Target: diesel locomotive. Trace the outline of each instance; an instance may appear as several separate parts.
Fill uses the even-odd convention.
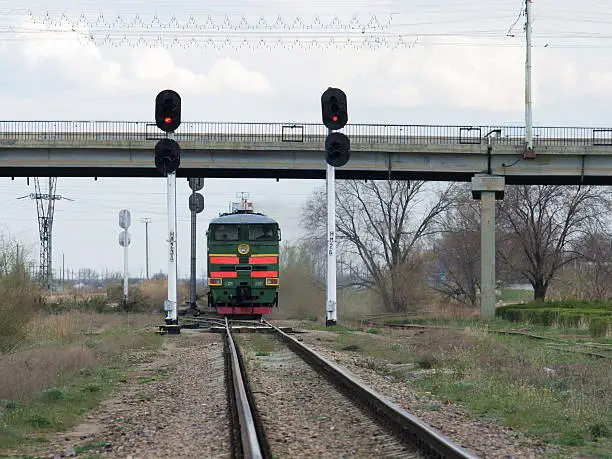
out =
[[[210,222],[207,231],[207,266],[209,291],[208,296],[208,306],[220,315],[253,318],[272,313],[272,307],[278,307],[279,267],[279,242],[281,238],[279,225],[275,220],[261,213],[254,212],[252,203],[244,201],[230,212],[221,214]]]

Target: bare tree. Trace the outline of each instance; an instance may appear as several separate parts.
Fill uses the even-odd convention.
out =
[[[470,184],[465,185],[458,185],[453,200],[453,207],[446,212],[441,220],[441,227],[442,231],[434,244],[434,252],[436,257],[435,272],[437,278],[434,284],[436,289],[443,294],[460,302],[472,306],[477,305],[480,282],[480,228],[479,201],[472,199]]]
[[[505,199],[498,202],[499,231],[497,247],[497,257],[507,268],[519,273],[530,282],[534,289],[534,300],[544,300],[551,281],[560,268],[581,256],[579,252],[574,249],[576,241],[582,237],[589,228],[602,227],[606,213],[610,208],[610,197],[609,190],[594,186],[519,185],[506,187]]]
[[[371,289],[380,295],[387,311],[403,311],[410,299],[410,291],[418,271],[422,269],[421,256],[426,239],[438,231],[437,223],[439,218],[451,205],[452,184],[442,186],[421,181],[367,181],[346,180],[337,182],[337,207],[336,226],[339,249],[344,252],[345,257],[342,269],[348,270],[353,284]],[[305,205],[302,223],[313,237],[325,239],[326,219],[326,205],[324,190],[315,193]],[[425,277],[422,271],[419,276]]]
[[[324,285],[315,265],[314,261],[318,259],[316,252],[312,252],[312,248],[305,243],[293,244],[285,241],[280,248],[280,261],[281,265],[279,295],[279,308],[274,310],[275,317],[296,318],[316,317],[321,311],[320,305],[325,303],[325,292]]]
[[[576,250],[582,254],[583,258],[582,262],[578,268],[584,277],[584,289],[582,293],[584,297],[593,300],[606,300],[612,298],[612,236],[609,232],[597,231],[588,234],[581,240],[577,243]]]

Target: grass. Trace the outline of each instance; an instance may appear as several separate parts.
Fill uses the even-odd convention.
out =
[[[276,351],[280,349],[280,343],[275,339],[271,339],[270,335],[263,334],[259,334],[255,333],[248,336],[249,346],[252,350],[255,356],[268,356],[272,354],[272,352]],[[244,337],[240,336],[234,336],[240,342],[244,342]]]
[[[559,449],[559,457],[583,457],[604,458],[612,448],[612,394],[610,390],[612,360],[590,358],[583,355],[554,351],[540,341],[518,336],[507,336],[488,333],[486,326],[477,324],[459,329],[428,329],[414,335],[381,328],[378,334],[340,332],[336,334],[334,343],[335,349],[362,353],[361,365],[411,385],[439,400],[447,400],[463,406],[475,416],[487,418],[537,437]],[[435,403],[430,407],[413,407],[413,409],[435,409]]]
[[[505,288],[501,290],[501,295],[498,296],[497,299],[505,302],[520,302],[525,301],[525,302],[533,300],[534,295],[533,291],[527,290],[521,290]]]
[[[153,351],[159,347],[163,338],[153,333],[145,325],[152,324],[156,317],[146,315],[110,314],[100,314],[90,311],[65,313],[57,315],[42,314],[29,324],[24,340],[9,354],[0,355],[0,371],[3,375],[0,384],[0,449],[32,445],[49,433],[66,430],[78,423],[84,414],[107,398],[120,381],[125,380],[130,364],[128,357],[132,350]],[[154,379],[165,378],[163,374]]]

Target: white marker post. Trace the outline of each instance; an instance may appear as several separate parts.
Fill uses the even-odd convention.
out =
[[[164,307],[166,314],[165,320],[168,325],[174,325],[178,324],[177,300],[177,247],[176,224],[176,172],[167,173],[167,197],[168,219],[168,297]],[[167,137],[174,141],[174,132],[169,132]]]
[[[336,247],[335,224],[336,217],[335,194],[335,168],[327,163],[326,175],[327,195],[327,235],[328,239],[327,248],[327,292],[326,315],[326,326],[336,325],[337,321],[336,273]]]
[[[119,226],[124,229],[119,235],[119,242],[120,246],[124,247],[124,268],[123,291],[123,304],[124,308],[127,308],[128,296],[128,247],[131,241],[131,234],[127,231],[131,223],[131,216],[129,210],[124,209],[119,212]]]

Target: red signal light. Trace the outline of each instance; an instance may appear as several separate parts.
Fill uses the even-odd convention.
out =
[[[339,120],[339,116],[337,115],[332,115],[331,117],[331,121],[333,122],[337,122]]]
[[[168,124],[172,123],[172,118],[170,117],[165,117],[164,120],[165,123]]]

